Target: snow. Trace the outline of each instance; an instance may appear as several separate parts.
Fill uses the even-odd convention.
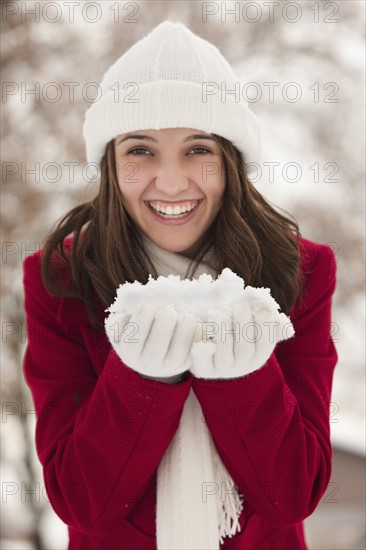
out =
[[[277,311],[279,306],[271,295],[269,288],[256,288],[249,286],[245,287],[243,279],[236,274],[229,268],[225,268],[219,276],[214,280],[211,275],[205,273],[193,280],[188,279],[182,280],[178,275],[160,276],[155,280],[150,274],[148,283],[144,285],[136,281],[132,283],[128,282],[119,286],[115,302],[107,309],[112,313],[124,313],[132,315],[140,305],[147,303],[158,311],[172,305],[179,312],[183,311],[194,314],[203,321],[207,320],[209,309],[226,309],[231,310],[242,301],[250,305],[252,310],[256,307],[267,307],[269,311]]]

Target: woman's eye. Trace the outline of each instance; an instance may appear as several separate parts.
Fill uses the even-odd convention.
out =
[[[210,150],[205,148],[206,147],[194,147],[190,152],[190,153],[194,152],[198,152],[198,154],[204,154],[212,152]]]
[[[150,150],[149,152],[147,149],[140,147],[139,148],[135,148],[128,151],[128,154],[132,153],[133,154],[139,155],[143,155],[147,153],[150,154]]]

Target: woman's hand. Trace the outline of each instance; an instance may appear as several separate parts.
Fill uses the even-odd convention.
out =
[[[151,305],[141,304],[132,316],[121,313],[111,313],[105,321],[105,327],[107,335],[114,349],[120,358],[126,365],[147,378],[164,379],[168,383],[177,383],[181,377],[176,377],[189,370],[192,365],[191,348],[198,321],[194,315],[183,312],[178,314],[172,305],[157,312]]]
[[[279,306],[271,296],[269,289],[248,287],[244,291],[243,297],[232,310],[222,309],[211,309],[208,313],[208,322],[201,323],[195,333],[195,342],[192,347],[192,364],[191,371],[197,378],[216,379],[228,379],[242,377],[262,367],[268,359],[279,341],[289,338],[294,335],[294,330],[290,319],[283,313],[278,312]]]

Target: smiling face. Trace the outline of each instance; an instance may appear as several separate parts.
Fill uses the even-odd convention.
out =
[[[118,182],[127,211],[141,231],[157,245],[163,249],[190,257],[197,251],[201,239],[214,220],[221,206],[225,185],[223,155],[220,146],[211,135],[195,129],[179,128],[157,130],[146,130],[120,135],[114,140]]]

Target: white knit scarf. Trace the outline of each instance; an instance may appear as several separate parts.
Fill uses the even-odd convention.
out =
[[[243,499],[219,455],[205,421],[200,404],[192,388],[183,409],[178,429],[162,459],[157,471],[157,516],[156,521],[158,550],[219,550],[225,536],[230,537],[240,530],[239,517],[243,507]],[[158,274],[163,276],[178,275],[184,279],[190,260],[184,256],[163,250],[143,235],[144,247]],[[197,278],[206,272],[216,279],[217,273],[209,264],[201,262],[193,277]],[[203,260],[208,261],[208,254]]]

